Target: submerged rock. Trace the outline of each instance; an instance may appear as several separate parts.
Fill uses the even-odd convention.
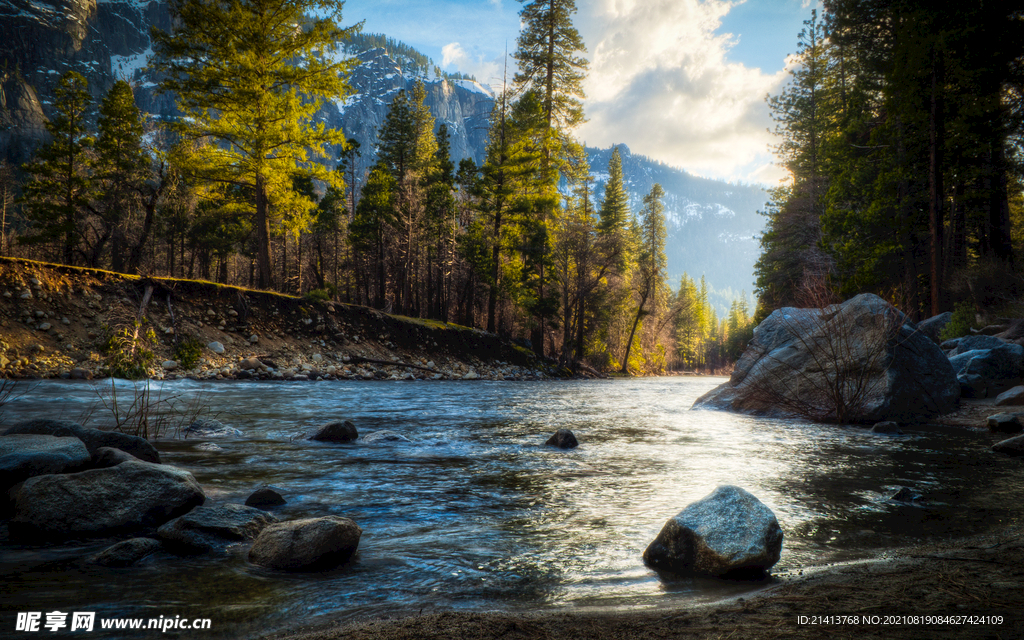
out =
[[[869,424],[881,421],[914,422],[955,410],[961,389],[950,361],[934,342],[916,330],[903,314],[874,294],[861,294],[843,303],[822,309],[777,309],[755,329],[753,339],[737,363],[730,380],[698,399],[693,408],[721,409],[773,416],[801,415],[820,420],[837,420]],[[837,415],[837,403],[828,393],[840,376],[847,381],[847,386],[861,391],[847,393],[844,415]],[[842,353],[841,357],[830,357],[829,353]]]
[[[257,488],[245,501],[246,506],[261,508],[271,507],[286,504],[286,501],[280,493],[273,487],[264,485]]]
[[[268,526],[261,532],[249,553],[249,560],[254,564],[273,569],[292,571],[317,571],[333,568],[350,559],[356,551],[362,532],[361,528],[351,519],[334,516],[327,516],[279,523]]]
[[[94,555],[87,559],[88,563],[111,567],[125,567],[132,566],[159,550],[162,545],[161,541],[150,538],[133,538],[115,544]]]
[[[179,468],[138,461],[127,461],[116,466],[70,474],[37,476],[26,481],[17,494],[15,516],[9,524],[11,535],[20,539],[49,538],[70,538],[84,536],[100,536],[156,527],[202,504],[205,500],[204,492],[191,473]]]
[[[217,420],[206,418],[199,418],[186,427],[184,434],[184,438],[207,438],[230,437],[239,437],[244,434],[238,429],[227,426]]]
[[[362,442],[366,443],[381,442],[410,442],[409,438],[394,431],[388,430],[382,430],[367,434],[362,437]]]
[[[660,570],[721,576],[763,574],[780,560],[783,537],[783,533],[773,512],[750,493],[740,488],[726,485],[718,487],[710,495],[690,505],[666,523],[660,533],[644,552],[643,559],[648,566]]]
[[[890,500],[900,502],[914,502],[922,500],[922,496],[907,487],[901,487],[897,492],[890,497]]]
[[[157,531],[157,535],[169,548],[185,553],[204,553],[227,544],[255,539],[266,526],[277,521],[275,516],[253,507],[234,504],[225,504],[216,506],[201,506],[161,526]]]
[[[903,435],[903,433],[896,422],[887,421],[877,423],[871,428],[872,433],[891,435]]]
[[[574,434],[569,429],[559,429],[544,443],[547,445],[556,447],[562,449],[570,449],[578,446],[578,442]]]
[[[336,421],[321,426],[309,439],[317,441],[343,443],[354,441],[359,437],[358,432],[354,424],[349,421]]]

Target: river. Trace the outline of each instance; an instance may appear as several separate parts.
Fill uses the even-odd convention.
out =
[[[747,488],[775,512],[786,535],[777,573],[875,554],[881,549],[938,537],[971,534],[1022,521],[1024,477],[1018,460],[992,454],[988,433],[938,426],[906,429],[905,436],[878,436],[863,429],[690,410],[693,401],[724,378],[650,378],[631,380],[536,382],[429,382],[153,383],[157,393],[197,399],[223,422],[242,430],[245,437],[216,440],[222,451],[202,451],[194,440],[157,439],[164,462],[190,470],[207,491],[208,503],[242,502],[259,482],[280,487],[289,503],[273,510],[282,519],[334,514],[354,519],[364,531],[355,561],[337,570],[313,575],[282,574],[248,565],[243,546],[205,557],[181,558],[160,552],[135,568],[111,569],[85,564],[82,558],[109,545],[111,541],[81,542],[51,547],[12,545],[0,537],[3,625],[12,624],[16,611],[96,611],[98,617],[209,617],[213,627],[201,637],[240,636],[333,618],[353,619],[450,610],[554,610],[585,607],[650,608],[739,593],[759,585],[712,580],[662,577],[644,566],[640,555],[668,518],[723,483]],[[19,382],[20,397],[5,408],[4,424],[35,417],[77,419],[91,412],[89,427],[105,423],[96,392],[111,383]],[[408,442],[321,444],[303,439],[318,424],[337,419],[351,419],[363,435],[386,429],[408,437]],[[573,430],[582,445],[568,452],[544,446],[545,440],[559,427]],[[928,498],[922,506],[887,500],[902,485]]]

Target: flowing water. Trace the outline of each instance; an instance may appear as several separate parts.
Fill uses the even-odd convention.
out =
[[[1,628],[10,630],[16,611],[96,611],[98,617],[208,617],[213,627],[201,637],[245,636],[280,627],[311,623],[330,617],[352,619],[452,610],[553,610],[584,607],[651,608],[740,593],[760,585],[713,580],[660,576],[643,565],[640,555],[668,518],[722,484],[736,484],[755,494],[775,512],[785,533],[783,555],[773,573],[871,555],[880,549],[937,537],[975,533],[1024,520],[1024,469],[1019,460],[993,455],[988,433],[941,427],[907,429],[904,436],[877,436],[863,430],[689,409],[695,398],[724,380],[719,378],[656,378],[635,380],[528,382],[153,383],[161,394],[196,398],[245,437],[217,440],[222,451],[200,451],[197,441],[166,438],[156,441],[164,461],[190,470],[207,491],[208,503],[242,502],[260,482],[280,486],[289,503],[273,510],[282,520],[332,514],[354,519],[364,530],[355,561],[329,573],[289,575],[249,566],[242,545],[208,556],[184,558],[160,552],[133,569],[108,569],[85,564],[82,558],[109,545],[110,541],[81,541],[50,548],[0,542]],[[5,409],[5,424],[36,417],[77,419],[97,403],[96,385],[50,381],[18,387],[25,394]],[[303,439],[314,426],[335,419],[352,419],[363,436],[386,428],[409,441],[324,444]],[[574,430],[582,445],[565,452],[543,444],[558,427]],[[894,502],[886,498],[905,485],[928,498],[922,506]],[[94,411],[89,425],[102,425],[102,411]]]

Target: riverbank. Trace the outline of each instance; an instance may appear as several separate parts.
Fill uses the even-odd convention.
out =
[[[184,279],[138,277],[104,271],[0,257],[0,377],[15,379],[96,378],[113,374],[111,335],[139,327],[139,347],[151,353],[144,365],[149,378],[322,380],[326,379],[481,379],[504,380],[540,379],[565,375],[552,361],[537,357],[527,346],[471,327],[384,313],[365,307]],[[193,364],[175,346],[190,341]]]
[[[587,610],[549,614],[445,613],[348,624],[329,624],[277,633],[265,638],[296,640],[394,640],[465,638],[480,640],[519,638],[552,640],[605,639],[642,640],[661,638],[694,639],[853,638],[1024,638],[1024,531],[1013,526],[996,533],[938,542],[890,551],[875,559],[815,568],[774,577],[764,589],[747,596],[711,603],[623,612]]]

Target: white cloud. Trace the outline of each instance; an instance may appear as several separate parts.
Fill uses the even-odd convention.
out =
[[[588,121],[577,134],[593,147],[626,142],[631,150],[709,177],[776,183],[786,172],[772,165],[771,136],[766,130],[772,126],[764,96],[778,91],[787,76],[785,69],[771,74],[727,60],[727,52],[734,40],[733,34],[714,34],[734,3],[724,0],[596,0],[579,11],[575,22],[589,48],[590,71],[586,85]]]
[[[489,60],[485,54],[468,52],[459,42],[452,42],[442,47],[442,58],[441,67],[447,71],[457,71],[474,76],[481,83],[489,86],[495,90],[500,90],[502,83],[502,78],[505,71],[503,63],[503,55]],[[514,67],[510,57],[508,70],[509,82],[514,72]]]

